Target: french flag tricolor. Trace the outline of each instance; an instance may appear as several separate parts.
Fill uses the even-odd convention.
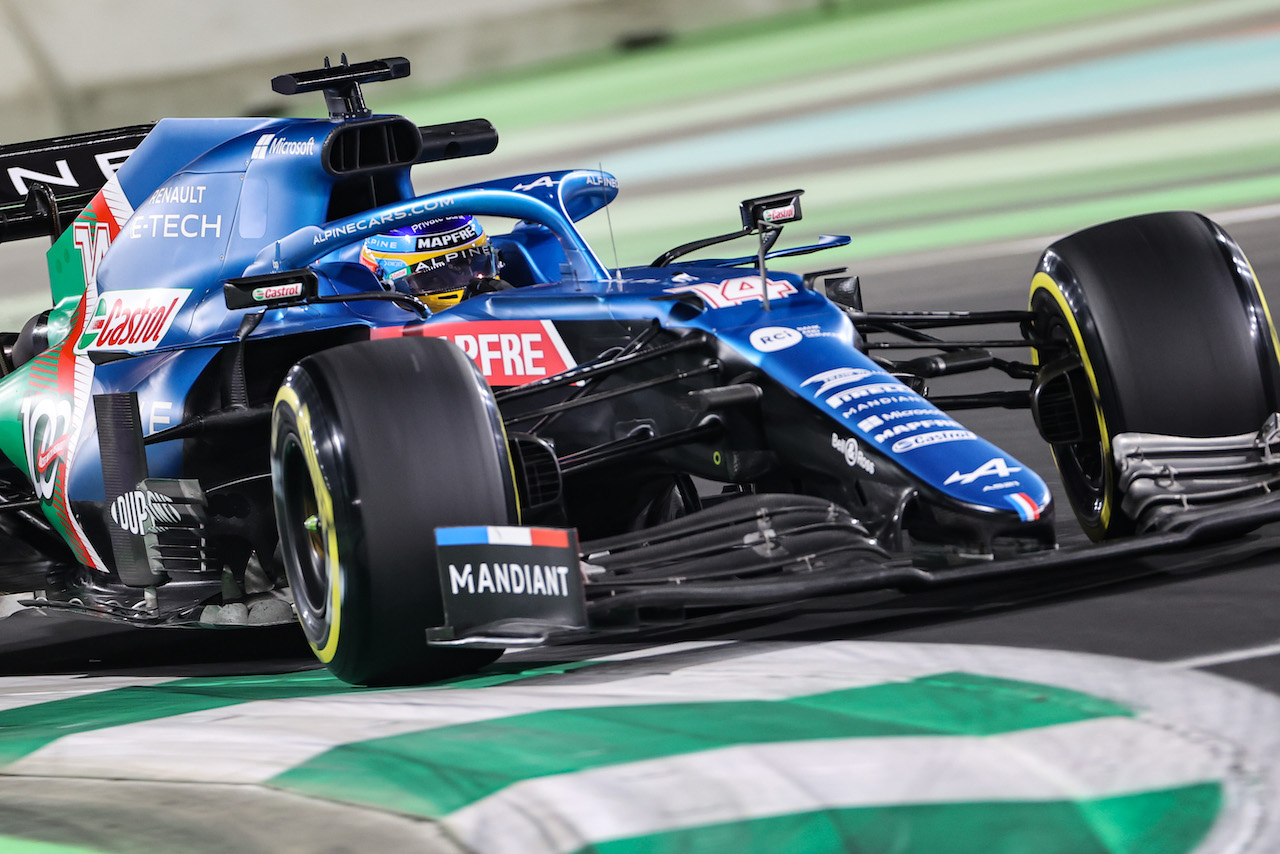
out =
[[[487,544],[494,545],[561,547],[569,547],[569,530],[507,526],[465,526],[436,529],[436,541],[438,546],[471,545]]]
[[[1039,519],[1041,510],[1040,506],[1025,493],[1007,494],[1005,498],[1016,509],[1023,521],[1031,521]]]

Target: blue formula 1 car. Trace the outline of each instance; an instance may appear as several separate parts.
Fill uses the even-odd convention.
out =
[[[391,59],[282,75],[275,91],[325,93],[328,119],[182,119],[0,148],[2,239],[47,236],[54,307],[3,338],[0,410],[0,584],[34,608],[74,610],[139,625],[258,625],[298,620],[317,655],[339,678],[362,685],[423,681],[480,666],[508,647],[646,619],[876,588],[901,588],[1045,569],[1236,534],[1275,518],[1280,367],[1276,334],[1248,262],[1221,228],[1192,213],[1155,214],[1096,227],[1060,240],[1044,252],[1026,311],[877,313],[864,309],[858,280],[841,270],[799,275],[774,271],[773,262],[848,242],[777,248],[782,226],[801,217],[799,190],[743,201],[740,230],[678,246],[646,266],[607,270],[574,226],[616,197],[617,180],[597,170],[547,172],[417,195],[409,178],[413,165],[492,152],[498,136],[484,119],[425,127],[366,109],[361,85],[408,74],[407,60]],[[1076,517],[1098,545],[1057,549],[1050,489],[1030,468],[964,427],[956,412],[988,406],[1030,408],[1052,449]],[[1022,391],[936,396],[930,378],[992,368],[1027,384]],[[936,329],[1012,323],[1016,339],[942,341]],[[460,271],[444,293],[410,287],[421,272]],[[715,257],[711,250],[742,237],[742,257]]]

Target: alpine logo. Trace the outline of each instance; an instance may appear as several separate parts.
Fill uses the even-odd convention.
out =
[[[1012,474],[1022,471],[1020,467],[1012,467],[1002,458],[993,458],[973,471],[963,474],[957,470],[944,481],[944,485],[950,485],[954,484],[969,485],[981,478],[988,477],[997,477],[1003,480],[1010,478]]]
[[[551,189],[555,188],[556,180],[549,175],[544,175],[527,184],[520,183],[513,186],[512,190],[518,192],[526,192],[529,190],[544,187]]]

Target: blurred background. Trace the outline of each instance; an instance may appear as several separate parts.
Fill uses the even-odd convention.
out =
[[[737,229],[737,202],[752,195],[803,187],[804,221],[789,227],[783,242],[809,241],[821,233],[851,234],[851,246],[814,256],[810,268],[849,265],[865,275],[986,255],[1019,258],[1008,284],[1021,294],[1031,273],[1024,262],[1055,237],[1092,223],[1151,210],[1190,208],[1213,214],[1227,225],[1275,217],[1280,194],[1280,0],[697,0],[476,0],[424,3],[413,0],[231,0],[210,5],[134,0],[127,7],[83,0],[0,0],[7,81],[0,99],[0,143],[176,116],[210,115],[325,114],[318,94],[287,99],[270,92],[271,76],[316,66],[345,52],[352,61],[403,54],[413,63],[410,79],[368,86],[365,97],[375,112],[399,112],[422,124],[484,116],[496,124],[502,141],[493,156],[418,167],[414,179],[424,192],[480,179],[577,167],[602,168],[619,177],[622,190],[615,204],[583,225],[605,264],[642,264],[687,239]],[[6,248],[0,259],[0,324],[38,310],[44,281]],[[918,287],[883,295],[894,307],[937,306],[938,275]]]

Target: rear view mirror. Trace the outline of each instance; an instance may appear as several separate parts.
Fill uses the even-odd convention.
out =
[[[235,310],[263,306],[274,308],[303,303],[316,296],[318,288],[317,277],[313,271],[306,269],[277,272],[263,275],[228,280],[224,285],[224,297],[228,309]]]
[[[799,198],[804,190],[794,190],[746,200],[741,203],[740,210],[744,229],[756,230],[762,227],[774,226],[800,220],[802,216]]]

